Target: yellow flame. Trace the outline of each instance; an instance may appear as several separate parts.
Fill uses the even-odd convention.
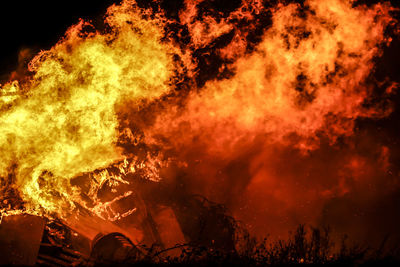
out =
[[[66,36],[50,50],[42,52],[30,62],[30,69],[34,74],[30,82],[22,85],[24,90],[20,90],[17,80],[1,86],[0,111],[0,176],[6,177],[12,167],[16,180],[16,185],[30,208],[35,209],[41,208],[48,213],[54,212],[64,214],[63,206],[74,207],[73,200],[79,193],[78,189],[71,187],[69,180],[78,174],[105,167],[112,163],[124,159],[116,146],[118,122],[116,112],[118,106],[128,100],[138,106],[140,100],[156,98],[169,91],[169,81],[174,69],[171,52],[175,49],[169,44],[159,41],[163,35],[162,22],[158,19],[149,19],[135,6],[133,1],[125,1],[120,5],[113,5],[108,10],[106,20],[108,28],[106,33],[86,33],[84,29],[92,26],[82,21],[68,30]]]

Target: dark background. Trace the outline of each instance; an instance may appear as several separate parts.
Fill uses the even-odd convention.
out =
[[[16,69],[18,65],[18,55],[20,50],[28,48],[34,53],[44,49],[48,49],[56,43],[64,34],[68,28],[79,21],[79,18],[95,22],[102,19],[108,6],[119,1],[113,0],[62,0],[58,1],[42,0],[34,1],[25,0],[21,1],[0,1],[0,41],[1,45],[0,58],[0,75],[4,75]]]

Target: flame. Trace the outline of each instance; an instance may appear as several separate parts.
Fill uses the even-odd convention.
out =
[[[108,166],[113,163],[123,159],[122,151],[116,145],[119,136],[117,112],[118,107],[130,100],[136,108],[140,108],[140,101],[156,99],[170,90],[169,84],[174,68],[172,57],[173,48],[170,44],[161,42],[163,34],[161,19],[148,19],[131,1],[124,1],[121,6],[114,5],[109,8],[105,21],[109,29],[104,33],[84,30],[92,25],[82,21],[68,30],[65,37],[48,51],[43,51],[30,62],[30,71],[34,74],[29,82],[20,86],[16,80],[2,86],[0,125],[1,130],[0,137],[0,176],[6,177],[12,167],[16,185],[30,209],[42,209],[47,213],[63,214],[67,209],[63,209],[65,205],[74,206],[73,201],[80,191],[69,184],[70,179],[79,174]]]
[[[272,25],[264,34],[262,40],[251,54],[246,54],[236,59],[228,68],[234,69],[235,75],[226,79],[208,81],[198,94],[196,90],[190,94],[184,109],[173,107],[160,116],[155,126],[148,135],[151,140],[155,135],[151,133],[165,134],[170,141],[185,144],[196,136],[201,136],[214,153],[232,151],[238,142],[248,142],[260,134],[268,134],[268,141],[292,143],[302,149],[312,149],[318,146],[318,134],[322,133],[333,142],[340,136],[353,134],[354,120],[360,117],[384,117],[391,111],[365,107],[364,103],[371,96],[372,88],[365,82],[374,67],[373,59],[381,54],[379,46],[388,40],[384,36],[384,31],[391,20],[389,13],[391,9],[389,5],[379,4],[369,9],[364,6],[353,8],[351,1],[330,0],[332,1],[306,1],[308,9],[301,13],[299,4],[279,5],[273,10]],[[221,27],[212,33],[220,35]],[[194,42],[197,47],[197,38],[195,34]],[[209,24],[208,20],[201,23]]]
[[[186,9],[179,17],[187,25],[192,38],[188,50],[194,50],[193,61],[199,65],[187,67],[198,71],[196,78],[209,77],[207,81],[197,80],[197,88],[190,91],[182,104],[167,103],[153,125],[145,130],[146,142],[158,145],[170,153],[171,150],[188,163],[187,174],[190,178],[189,189],[228,206],[237,219],[244,221],[251,232],[258,235],[269,233],[284,235],[299,223],[317,223],[322,221],[324,207],[336,199],[356,192],[360,199],[367,198],[368,186],[385,187],[381,185],[389,182],[381,170],[379,156],[374,156],[380,145],[371,139],[367,150],[372,154],[367,156],[354,147],[355,123],[361,118],[379,119],[388,116],[392,111],[390,106],[383,106],[371,100],[377,85],[371,78],[377,57],[381,56],[383,47],[391,42],[391,38],[385,35],[385,31],[394,21],[390,13],[394,10],[387,2],[369,6],[355,5],[355,1],[335,0],[325,1],[309,0],[302,4],[280,4],[268,10],[272,13],[270,26],[265,27],[258,43],[249,41],[256,27],[263,22],[261,14],[267,12],[252,1],[246,1],[226,18],[217,13],[217,30],[206,25],[213,23],[211,18],[195,20],[198,16],[208,16],[212,11],[202,14],[196,8],[197,2],[186,1]],[[349,164],[357,156],[372,166],[369,172],[352,171],[348,176]],[[395,84],[390,84],[380,97],[385,100],[394,92]],[[338,139],[349,144],[349,149],[342,148],[342,153],[336,152]],[[383,191],[379,191],[370,198],[379,198]],[[218,58],[213,63],[211,55]]]
[[[355,124],[359,118],[383,118],[390,114],[392,108],[373,103],[373,90],[378,86],[372,78],[376,60],[381,55],[383,47],[390,44],[393,38],[385,34],[386,29],[395,23],[391,13],[395,10],[387,2],[366,6],[350,0],[307,0],[303,3],[277,4],[271,7],[257,0],[244,0],[225,14],[212,7],[213,3],[202,0],[186,0],[175,18],[168,18],[161,8],[142,9],[132,0],[125,0],[108,8],[105,19],[106,29],[98,32],[90,23],[82,21],[68,30],[64,38],[49,50],[40,52],[29,64],[30,77],[5,83],[0,91],[0,192],[9,192],[8,198],[20,196],[24,210],[41,214],[68,217],[78,205],[85,207],[94,216],[113,222],[136,211],[135,207],[121,214],[111,208],[121,198],[132,195],[134,188],[119,193],[112,200],[101,200],[97,194],[105,184],[112,188],[121,184],[131,186],[126,177],[140,170],[143,177],[157,182],[175,171],[170,169],[169,163],[186,172],[194,193],[201,193],[228,205],[237,217],[249,222],[250,227],[263,228],[266,214],[282,229],[290,213],[297,224],[302,219],[315,221],[326,200],[351,192],[354,183],[364,184],[368,175],[363,169],[372,162],[371,158],[356,154],[352,146],[341,159],[333,151],[323,154],[321,146],[334,147],[340,138],[350,139],[355,133]],[[390,148],[381,145],[375,155],[385,167],[368,171],[377,175],[389,168]],[[397,85],[392,82],[380,97],[385,99],[395,92]],[[313,175],[299,174],[299,169],[309,173],[325,174],[328,178],[318,183]],[[78,186],[71,181],[79,176],[86,176],[90,185]],[[298,189],[299,178],[305,179],[303,191]],[[331,170],[332,174],[321,171],[322,167]],[[319,155],[319,161],[311,157],[312,153]],[[17,208],[5,207],[9,211]],[[89,199],[83,200],[82,193]]]

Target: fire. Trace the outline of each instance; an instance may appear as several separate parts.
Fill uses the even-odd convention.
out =
[[[82,21],[68,30],[64,38],[48,51],[42,51],[28,64],[31,76],[8,82],[0,88],[0,176],[5,182],[0,185],[0,192],[16,191],[23,201],[24,211],[67,218],[79,204],[103,220],[114,221],[135,212],[135,207],[123,214],[116,213],[109,208],[122,197],[131,195],[134,189],[121,192],[120,196],[104,203],[98,197],[98,191],[106,184],[112,187],[119,184],[130,185],[126,176],[142,169],[146,178],[157,182],[165,176],[178,176],[179,169],[186,172],[192,193],[199,193],[226,204],[238,218],[248,221],[253,228],[262,227],[265,214],[269,214],[276,225],[282,226],[281,218],[295,217],[296,225],[301,219],[316,221],[315,210],[320,211],[325,201],[351,192],[350,182],[363,183],[363,179],[350,179],[341,172],[335,172],[338,166],[356,176],[368,175],[359,170],[373,161],[358,155],[340,157],[331,151],[323,156],[321,145],[333,148],[340,138],[348,140],[355,134],[355,122],[361,118],[384,118],[392,112],[391,107],[371,104],[375,84],[371,80],[376,58],[381,56],[383,47],[391,42],[391,37],[385,35],[385,30],[395,22],[391,14],[394,10],[387,2],[368,6],[348,0],[308,0],[303,3],[278,4],[270,8],[255,0],[244,0],[226,14],[213,10],[202,12],[209,2],[200,0],[186,1],[176,18],[169,18],[159,9],[141,9],[134,0],[125,0],[108,8],[105,20],[106,29],[98,32],[90,23]],[[315,176],[297,173],[299,169],[323,176],[325,168],[333,171],[326,180],[317,182]],[[376,156],[388,167],[389,148],[382,146]],[[85,175],[90,178],[89,186],[73,184],[72,180]],[[396,85],[392,83],[381,97],[386,98],[395,91]],[[306,202],[305,212],[299,211],[299,202]],[[302,178],[303,191],[298,189],[298,176]],[[90,205],[82,199],[82,194],[91,199]],[[168,162],[174,162],[176,169],[169,168]],[[135,154],[138,146],[146,151]],[[312,153],[318,154],[319,161],[311,157]],[[349,147],[348,154],[355,152]]]
[[[0,176],[7,177],[11,172],[15,179],[14,186],[20,191],[28,209],[35,210],[39,209],[46,213],[64,214],[74,206],[73,202],[79,194],[79,189],[70,186],[70,179],[79,174],[106,167],[115,162],[123,159],[122,150],[116,146],[119,137],[117,111],[120,106],[129,101],[136,108],[140,108],[140,102],[156,99],[170,90],[169,84],[174,68],[172,60],[173,49],[170,44],[161,42],[163,31],[159,20],[146,19],[139,9],[134,7],[132,1],[125,1],[122,5],[109,7],[106,22],[109,28],[106,33],[86,30],[92,26],[82,21],[69,29],[64,38],[48,51],[43,51],[30,62],[30,71],[34,73],[30,81],[20,86],[16,80],[2,86],[1,110],[0,119],[1,130],[0,139]]]
[[[261,41],[253,53],[240,56],[228,68],[234,70],[235,76],[225,79],[208,81],[198,94],[195,90],[191,93],[184,108],[168,110],[159,118],[153,131],[157,134],[166,134],[169,140],[185,143],[189,139],[200,134],[211,142],[208,146],[212,151],[218,150],[227,153],[237,142],[251,142],[258,134],[268,134],[267,141],[292,143],[302,149],[311,149],[318,146],[318,134],[323,132],[333,143],[339,135],[352,135],[355,120],[360,117],[375,117],[386,116],[390,111],[364,107],[364,103],[371,95],[371,86],[366,83],[366,79],[374,67],[373,59],[380,54],[379,46],[386,41],[384,31],[390,21],[390,5],[378,4],[371,9],[361,6],[353,9],[351,1],[306,1],[308,8],[303,12],[298,4],[280,5],[273,10],[272,26],[266,30]],[[189,127],[181,137],[182,127]],[[155,135],[149,133],[150,138]],[[172,138],[177,135],[181,138]]]
[[[384,184],[386,180],[376,181],[385,174],[375,162],[381,162],[379,155],[357,155],[361,152],[353,147],[356,121],[361,118],[384,118],[392,112],[390,106],[370,105],[376,83],[371,82],[370,76],[374,69],[375,59],[381,55],[382,48],[392,40],[385,35],[385,29],[394,22],[391,13],[394,9],[386,2],[370,6],[355,5],[354,1],[310,1],[300,4],[279,4],[271,9],[271,25],[265,28],[259,42],[255,45],[248,40],[259,20],[257,15],[265,11],[251,1],[243,1],[241,6],[226,18],[218,16],[218,30],[207,26],[213,19],[202,14],[187,0],[185,12],[180,14],[181,20],[186,23],[193,39],[190,48],[209,49],[223,61],[215,75],[205,81],[199,80],[197,90],[190,90],[182,105],[167,104],[154,125],[146,129],[146,142],[157,144],[168,152],[173,151],[188,162],[187,175],[190,179],[191,190],[228,206],[237,219],[243,220],[252,232],[259,235],[270,233],[281,236],[301,222],[317,223],[322,221],[321,216],[324,206],[339,197],[365,190],[365,186]],[[353,172],[347,175],[349,161],[358,156],[367,159],[372,166],[370,172]],[[349,143],[350,149],[342,149],[343,156],[337,151],[338,139]],[[203,57],[195,57],[199,64],[207,65],[209,54],[205,52]],[[385,100],[394,91],[389,88],[380,97]],[[371,140],[368,151],[381,149],[373,146]],[[193,21],[198,16],[206,16],[203,20]],[[222,46],[219,38],[227,38]],[[199,34],[206,35],[202,40]],[[380,198],[376,195],[369,197]]]

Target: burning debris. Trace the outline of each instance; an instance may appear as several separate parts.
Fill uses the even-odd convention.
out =
[[[84,20],[69,28],[64,37],[48,50],[42,51],[31,59],[25,71],[14,73],[0,88],[0,245],[8,256],[1,263],[59,266],[137,262],[147,257],[162,259],[186,254],[188,246],[228,252],[238,256],[237,236],[239,219],[252,235],[262,236],[269,233],[281,237],[300,223],[317,224],[337,223],[335,207],[349,203],[357,208],[371,205],[371,199],[379,201],[399,192],[398,176],[394,177],[396,148],[376,138],[377,134],[362,123],[391,118],[397,82],[377,75],[379,59],[398,35],[397,9],[387,2],[370,4],[351,0],[261,1],[252,0],[234,1],[182,0],[172,7],[165,1],[124,0],[109,7],[100,28]],[[358,238],[370,231],[365,227],[362,231],[350,229]],[[361,217],[368,213],[361,211],[356,214]],[[29,233],[25,233],[27,224],[31,226]]]
[[[183,248],[194,247],[208,247],[223,251],[234,251],[234,223],[231,218],[226,216],[220,206],[194,196],[188,199],[187,203],[180,207],[171,208],[154,202],[139,207],[140,212],[144,214],[142,218],[131,214],[113,223],[92,216],[86,219],[82,217],[77,224],[56,219],[47,219],[39,216],[27,215],[9,215],[4,217],[0,225],[0,249],[10,256],[1,258],[0,264],[34,265],[47,266],[67,266],[127,263],[134,263],[146,260],[152,260],[161,261],[166,258],[181,256]],[[139,201],[130,201],[131,205]],[[178,217],[174,214],[177,210]]]

